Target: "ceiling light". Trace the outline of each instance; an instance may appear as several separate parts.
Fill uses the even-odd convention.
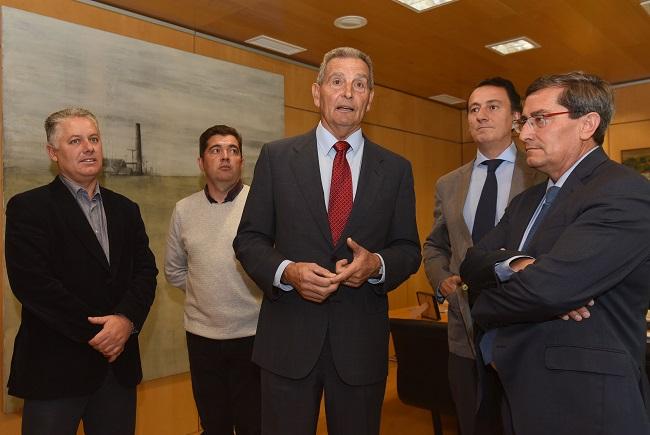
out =
[[[439,94],[441,95],[430,96],[429,99],[449,105],[454,105],[465,104],[466,101],[462,99],[446,94]]]
[[[301,52],[306,51],[306,49],[302,47],[292,44],[264,35],[260,35],[246,40],[245,42],[253,45],[261,47],[287,55],[292,55]]]
[[[526,37],[520,37],[509,40],[486,45],[486,47],[495,51],[502,55],[506,55],[514,53],[528,50],[541,47],[539,44]]]
[[[457,1],[458,0],[393,0],[396,2],[416,12],[420,13],[434,8],[440,6]]]
[[[644,0],[640,2],[640,6],[650,15],[650,0]]]
[[[334,25],[339,28],[344,29],[357,29],[363,27],[367,24],[367,18],[360,16],[351,15],[349,16],[343,16],[338,18],[334,21]]]

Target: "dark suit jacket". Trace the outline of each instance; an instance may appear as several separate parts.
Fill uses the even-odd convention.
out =
[[[154,298],[157,271],[138,206],[123,196],[102,187],[101,191],[106,217],[110,251],[110,266],[92,229],[75,199],[57,176],[50,184],[14,196],[7,204],[5,247],[7,272],[12,290],[22,305],[22,321],[15,341],[9,381],[9,394],[30,399],[47,399],[90,394],[100,386],[108,370],[108,360],[86,343],[102,329],[88,322],[87,317],[120,313],[131,319],[137,331],[141,329]],[[116,378],[126,386],[135,386],[142,378],[137,335],[133,334],[128,340],[122,353],[112,365]]]
[[[472,314],[477,324],[484,329],[499,328],[494,344],[493,357],[512,410],[516,434],[650,434],[645,366],[646,328],[645,316],[650,296],[650,183],[627,168],[609,160],[602,149],[598,148],[584,159],[572,172],[530,243],[527,254],[536,258],[536,262],[504,283],[497,283],[494,277],[494,264],[516,253],[526,227],[545,191],[546,182],[529,189],[513,200],[498,226],[470,251],[461,267],[461,276],[470,287],[470,293],[482,289],[472,309]],[[592,299],[596,302],[590,309],[591,317],[580,322],[560,320],[558,316],[584,305]],[[497,251],[501,247],[510,251]]]
[[[254,361],[265,369],[285,377],[298,379],[306,376],[315,365],[327,333],[338,373],[347,384],[360,385],[382,381],[387,375],[388,311],[387,292],[395,288],[418,269],[421,258],[415,216],[415,202],[411,167],[408,161],[366,139],[357,189],[351,215],[337,246],[333,248],[320,177],[315,134],[313,130],[307,134],[267,144],[263,147],[255,169],[254,177],[234,246],[237,256],[244,268],[265,294],[260,313],[253,357]],[[348,236],[371,252],[377,252],[384,258],[386,270],[385,283],[377,285],[366,283],[358,289],[342,286],[322,304],[305,301],[296,291],[284,292],[272,284],[278,266],[285,259],[297,262],[314,262],[334,272],[336,260],[353,257],[345,243]]]

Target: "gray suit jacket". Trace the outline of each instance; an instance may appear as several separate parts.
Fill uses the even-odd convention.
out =
[[[440,282],[452,275],[459,274],[459,267],[468,248],[472,246],[471,230],[467,228],[463,215],[463,210],[469,187],[474,160],[440,178],[436,184],[436,201],[434,215],[434,226],[423,245],[423,256],[426,274],[433,289],[437,288]],[[466,293],[460,289],[448,296],[449,307],[448,318],[448,339],[450,352],[465,358],[474,358],[473,335],[466,333],[473,327]],[[527,188],[546,179],[544,175],[528,167],[525,160],[525,154],[518,151],[512,178],[509,200]]]

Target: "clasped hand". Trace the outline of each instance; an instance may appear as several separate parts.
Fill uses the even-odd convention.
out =
[[[94,317],[88,317],[88,321],[93,324],[102,325],[102,330],[93,337],[88,343],[91,346],[111,362],[115,361],[124,349],[125,344],[133,330],[133,324],[128,318],[122,315],[117,314],[108,316]]]
[[[282,277],[282,281],[291,285],[304,299],[314,302],[321,303],[337,290],[340,284],[356,288],[361,286],[371,277],[377,275],[381,267],[381,261],[378,255],[371,253],[349,237],[346,242],[353,254],[352,263],[345,259],[337,261],[334,273],[314,263],[291,263],[285,269]]]

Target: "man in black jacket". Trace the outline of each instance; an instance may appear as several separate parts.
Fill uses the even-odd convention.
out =
[[[138,206],[125,197],[100,186],[97,179],[102,169],[102,144],[97,121],[93,114],[83,109],[64,109],[49,116],[45,122],[48,155],[58,166],[59,174],[50,184],[16,195],[9,201],[6,211],[6,265],[11,288],[22,305],[22,320],[15,342],[9,381],[9,394],[25,399],[22,435],[75,435],[81,419],[87,435],[130,435],[135,431],[136,386],[142,378],[137,333],[142,327],[154,298],[157,271]]]

